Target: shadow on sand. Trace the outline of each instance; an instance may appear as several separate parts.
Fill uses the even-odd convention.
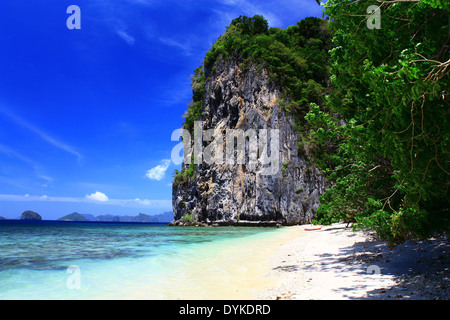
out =
[[[410,241],[399,246],[392,250],[388,248],[386,243],[373,238],[368,241],[355,243],[354,245],[342,248],[337,254],[324,253],[316,256],[315,261],[303,261],[302,265],[290,265],[274,268],[288,272],[294,272],[302,269],[311,272],[327,273],[332,271],[336,276],[341,278],[339,283],[345,285],[335,289],[343,299],[410,299],[419,300],[450,299],[450,244],[448,235],[424,241]],[[340,233],[345,227],[329,228],[321,232]],[[365,292],[366,296],[357,296],[355,292]],[[355,273],[359,274],[357,283],[353,277]],[[349,238],[357,235],[349,234]]]

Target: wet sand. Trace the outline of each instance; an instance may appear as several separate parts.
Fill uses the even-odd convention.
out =
[[[271,262],[274,253],[285,243],[297,238],[301,232],[301,227],[280,228],[266,233],[211,244],[203,245],[185,253],[180,259],[178,265],[166,266],[173,269],[172,275],[160,281],[153,279],[142,279],[141,283],[125,288],[123,294],[115,298],[122,299],[197,300],[254,300],[258,295],[280,285],[281,277],[271,276],[272,266]]]

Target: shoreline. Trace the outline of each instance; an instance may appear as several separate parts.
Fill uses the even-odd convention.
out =
[[[279,285],[279,277],[269,277],[272,256],[279,246],[293,238],[293,234],[286,229],[281,228],[246,237],[206,244],[184,252],[182,258],[170,276],[157,282],[143,280],[141,285],[135,286],[119,299],[144,300],[148,299],[157,300],[254,300],[257,295]]]
[[[447,237],[439,237],[424,241],[410,241],[390,251],[385,242],[376,240],[372,232],[357,231],[353,232],[352,228],[346,228],[344,224],[335,224],[316,231],[302,231],[308,226],[303,226],[297,237],[280,245],[278,251],[271,256],[271,271],[268,278],[279,278],[279,285],[257,295],[256,299],[265,300],[315,300],[376,299],[380,300],[399,299],[424,299],[428,300],[441,299],[450,300],[450,245]]]
[[[360,231],[355,232],[344,224],[334,224],[315,231],[305,231],[309,226],[293,226],[276,229],[251,236],[202,245],[183,252],[173,265],[167,266],[173,269],[169,277],[158,279],[152,277],[139,279],[122,289],[122,293],[97,297],[101,299],[150,300],[316,300],[419,299],[450,299],[450,244],[447,237],[409,242],[390,251],[385,242],[376,240],[372,232]]]
[[[81,290],[68,290],[65,261],[58,262],[58,267],[43,265],[41,269],[13,272],[14,277],[2,284],[10,296],[3,295],[7,300],[17,296],[25,299],[53,297],[57,299],[132,300],[297,300],[390,299],[450,299],[450,242],[448,236],[437,237],[424,241],[410,241],[390,251],[385,242],[376,240],[373,232],[361,231],[354,232],[343,224],[335,224],[317,229],[308,225],[273,228],[263,228],[259,230],[232,228],[190,228],[186,234],[182,228],[170,230],[179,232],[170,237],[165,251],[153,251],[138,257],[126,256],[97,260],[87,257],[69,262],[81,268]],[[54,235],[43,232],[37,243],[53,243]],[[147,239],[148,245],[152,245],[153,238],[148,238],[147,231],[132,228],[147,237],[136,239]],[[15,286],[17,281],[24,281],[30,290]],[[75,238],[69,235],[62,242],[70,245]],[[30,281],[35,273],[41,271],[39,281]],[[124,244],[139,247],[146,244],[133,242]],[[102,247],[92,242],[88,248],[97,249]],[[181,247],[176,245],[182,239],[188,242]],[[197,240],[189,243],[189,234]]]

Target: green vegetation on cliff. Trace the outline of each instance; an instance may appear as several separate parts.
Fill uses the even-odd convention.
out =
[[[185,115],[184,127],[189,130],[193,128],[194,121],[200,119],[202,111],[206,76],[215,70],[215,64],[219,58],[226,59],[235,59],[240,62],[243,68],[251,64],[259,65],[268,71],[271,78],[283,91],[290,103],[286,108],[294,114],[304,116],[310,102],[321,103],[325,102],[323,93],[326,87],[329,69],[328,56],[328,51],[331,47],[331,38],[326,27],[326,20],[310,17],[300,21],[295,25],[284,30],[279,28],[269,28],[267,21],[261,16],[257,15],[251,18],[244,16],[234,19],[227,29],[226,33],[219,38],[206,55],[202,66],[197,68],[192,79],[193,99]]]
[[[289,111],[304,113],[310,102],[323,103],[323,93],[326,86],[329,69],[328,64],[328,51],[331,47],[331,37],[326,29],[327,21],[319,18],[309,17],[286,29],[274,28],[269,28],[267,21],[261,16],[257,15],[252,18],[242,16],[232,21],[225,34],[221,36],[206,55],[204,62],[204,68],[213,73],[215,62],[220,58],[229,59],[233,58],[240,62],[243,68],[251,64],[256,64],[267,70],[271,79],[282,89],[285,96],[291,102]]]
[[[269,73],[270,79],[280,87],[287,102],[281,102],[285,109],[296,118],[299,131],[304,136],[309,130],[304,120],[304,116],[309,110],[309,103],[314,102],[320,104],[324,103],[324,93],[328,84],[329,58],[328,51],[331,47],[331,38],[326,27],[327,21],[319,18],[309,17],[284,30],[279,28],[269,28],[267,21],[262,16],[256,15],[252,18],[243,16],[233,20],[225,33],[219,38],[206,55],[203,64],[195,70],[192,80],[193,100],[189,103],[189,107],[184,116],[184,128],[192,132],[196,120],[201,118],[203,107],[206,78],[215,71],[215,63],[220,59],[228,60],[233,59],[239,62],[243,69],[253,64],[258,65]],[[196,165],[186,165],[182,172],[175,172],[174,177],[175,183],[183,183],[191,181],[195,175]]]
[[[192,80],[191,85],[193,93],[193,100],[189,104],[189,106],[184,116],[185,120],[184,124],[184,128],[190,131],[192,131],[194,127],[194,122],[200,119],[202,113],[203,107],[203,103],[205,88],[205,77],[203,67],[198,67],[195,71]]]
[[[312,163],[327,175],[330,187],[321,198],[321,204],[317,213],[317,223],[325,224],[341,220],[372,228],[383,239],[394,245],[411,238],[424,239],[434,234],[450,231],[450,203],[449,199],[450,175],[450,103],[448,97],[450,61],[450,6],[439,0],[406,1],[344,0],[328,0],[325,6],[329,21],[310,17],[286,29],[269,28],[266,20],[260,16],[236,18],[207,54],[202,67],[197,68],[192,82],[193,100],[185,116],[185,128],[192,129],[194,121],[201,118],[207,77],[215,71],[215,63],[220,59],[236,59],[243,69],[254,63],[267,70],[271,79],[281,88],[284,98],[280,103],[295,119],[300,138],[299,151]],[[372,5],[379,6],[382,19],[380,29],[369,28],[367,8]],[[195,174],[195,166],[186,166],[185,170],[175,176],[175,183],[189,181]]]

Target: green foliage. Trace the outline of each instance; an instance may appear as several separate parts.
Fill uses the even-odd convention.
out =
[[[189,104],[189,106],[184,116],[185,120],[183,127],[187,130],[191,131],[194,126],[194,122],[200,119],[203,111],[203,102],[205,91],[205,78],[204,71],[202,67],[198,67],[195,71],[191,81],[191,85],[193,92],[193,100]]]
[[[195,222],[196,220],[196,218],[194,214],[193,213],[189,213],[189,214],[184,215],[182,218],[183,221],[188,222]]]
[[[327,108],[313,107],[305,118],[314,130],[308,135],[313,143],[314,163],[329,173],[329,178],[334,184],[321,198],[321,205],[317,213],[322,224],[342,219],[349,221],[356,221],[358,226],[367,226],[376,230],[379,236],[394,245],[402,242],[409,238],[425,238],[435,233],[449,232],[450,228],[449,212],[450,160],[450,126],[448,92],[450,82],[448,77],[450,32],[448,4],[438,0],[423,0],[419,2],[392,2],[382,3],[372,0],[353,1],[329,0],[326,4],[326,14],[330,16],[330,28],[333,33],[335,47],[331,51],[331,76],[333,91],[329,96]],[[365,26],[366,9],[371,5],[379,5],[382,13],[381,29],[370,29]],[[326,147],[335,148],[332,155]]]
[[[268,34],[268,23],[261,15],[256,15],[252,18],[242,16],[232,21],[225,34],[221,36],[206,55],[204,62],[206,68],[211,69],[219,56],[221,56],[226,59],[230,59],[235,53],[245,54],[244,51],[246,51],[249,46],[249,41],[253,42],[257,35],[261,35],[260,40],[267,39],[263,36]]]
[[[320,102],[324,90],[323,82],[328,73],[327,61],[328,57],[327,51],[331,48],[331,40],[326,29],[326,21],[318,18],[310,17],[303,20],[285,30],[278,28],[268,28],[267,21],[261,16],[257,15],[252,18],[242,16],[234,20],[228,28],[225,34],[220,37],[207,54],[203,64],[207,70],[213,70],[215,62],[221,57],[227,59],[234,57],[242,61],[242,66],[248,66],[252,64],[259,64],[267,70],[272,80],[285,91],[285,96],[288,97],[298,105],[305,107],[309,101]]]
[[[266,20],[261,15],[255,15],[253,18],[242,16],[232,21],[225,34],[221,36],[207,53],[203,63],[204,67],[197,68],[192,79],[193,98],[184,116],[184,129],[192,130],[195,121],[201,118],[203,110],[203,103],[205,91],[206,75],[215,70],[215,64],[219,58],[226,59],[236,58],[243,69],[253,64],[260,65],[268,71],[270,78],[283,90],[284,97],[290,101],[284,108],[292,113],[298,121],[299,125],[304,124],[303,117],[308,111],[310,102],[314,102],[319,104],[324,102],[324,92],[329,71],[328,62],[329,56],[327,52],[331,47],[331,38],[326,28],[326,21],[318,18],[310,17],[303,20],[285,30],[278,28],[269,28]]]
[[[271,80],[277,84],[283,91],[284,98],[290,102],[279,101],[297,120],[299,131],[303,132],[308,129],[304,120],[304,115],[309,111],[309,102],[323,103],[326,79],[329,71],[327,51],[331,48],[331,38],[326,28],[326,21],[315,17],[307,18],[284,30],[277,28],[269,28],[267,21],[261,16],[257,15],[251,18],[242,16],[232,21],[225,34],[221,36],[206,55],[202,67],[197,68],[192,79],[193,98],[184,116],[184,128],[192,132],[195,121],[200,119],[202,115],[207,75],[211,74],[219,58],[226,59],[235,58],[243,69],[251,65],[259,65],[267,70]],[[185,183],[191,181],[195,175],[196,165],[185,166],[185,167],[174,175],[175,183]],[[284,165],[281,171],[287,170]]]
[[[176,168],[173,174],[174,180],[175,185],[176,184],[182,184],[192,182],[195,177],[197,170],[197,165],[195,164],[189,164],[191,165],[186,165],[180,173]]]
[[[420,0],[424,3],[432,7],[433,8],[443,9],[450,10],[450,3],[447,1],[449,0]]]
[[[318,223],[329,223],[339,221],[354,222],[357,227],[370,227],[393,246],[410,238],[425,238],[433,234],[450,231],[449,207],[450,143],[450,114],[448,97],[450,60],[449,4],[444,0],[398,1],[381,2],[374,0],[328,0],[324,6],[331,22],[315,18],[307,18],[286,29],[269,28],[266,20],[260,16],[236,18],[207,54],[202,67],[197,69],[192,82],[193,100],[185,116],[185,128],[192,129],[194,121],[202,116],[206,76],[214,72],[216,62],[220,59],[235,59],[244,69],[252,65],[259,65],[267,70],[272,81],[284,91],[279,105],[294,116],[300,137],[299,152],[327,175],[331,188],[322,195],[321,204],[317,212]],[[380,6],[382,16],[381,29],[370,29],[366,27],[367,9],[371,5]],[[175,175],[175,182],[189,182],[195,176],[196,166],[191,164]],[[330,90],[328,77],[332,85]]]

